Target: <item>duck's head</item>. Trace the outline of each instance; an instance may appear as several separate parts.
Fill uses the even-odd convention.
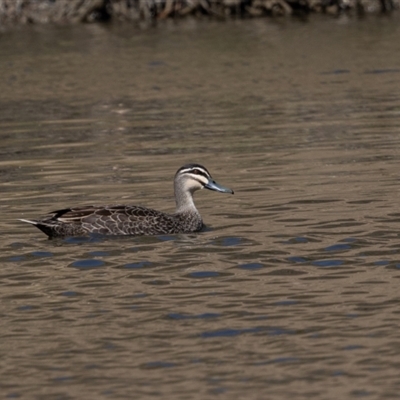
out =
[[[211,190],[223,193],[235,194],[232,190],[221,185],[216,182],[208,171],[204,166],[197,164],[186,164],[180,168],[177,172],[175,176],[175,187],[177,190],[177,185],[182,191],[193,193],[198,190],[205,188]]]

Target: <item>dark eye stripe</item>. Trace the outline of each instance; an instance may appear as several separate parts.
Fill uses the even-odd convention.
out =
[[[194,175],[200,175],[208,179],[210,178],[210,175],[205,171],[201,169],[196,167],[197,168],[190,168],[183,170],[180,171],[180,174],[183,174],[190,173]]]
[[[193,174],[193,170],[197,170],[201,172],[200,174],[207,177],[208,178],[212,177],[211,176],[207,169],[203,166],[199,164],[192,163],[190,164],[186,164],[180,168],[179,169],[177,172],[177,174],[182,174],[192,172]]]
[[[196,175],[200,175],[208,179],[209,179],[209,175],[204,171],[197,168],[189,171],[188,172]]]

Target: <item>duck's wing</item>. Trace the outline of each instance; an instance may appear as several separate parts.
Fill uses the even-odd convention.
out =
[[[96,233],[108,235],[147,235],[163,233],[163,227],[172,225],[174,222],[172,216],[155,210],[139,206],[121,205],[112,205],[114,206],[92,207],[91,212],[87,209],[77,209],[71,210],[74,214],[67,214],[65,218],[80,218],[82,228],[86,231],[92,233]],[[84,211],[85,215],[80,216]]]
[[[84,233],[95,233],[107,235],[150,235],[168,233],[172,233],[178,230],[178,221],[171,215],[158,211],[140,206],[120,205],[113,205],[109,206],[90,206],[78,207],[55,211],[47,215],[42,222],[56,222],[61,225],[70,227],[67,232],[73,227],[81,229]]]

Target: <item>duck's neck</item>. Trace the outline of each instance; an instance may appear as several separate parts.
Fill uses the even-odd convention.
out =
[[[184,213],[194,213],[199,214],[194,203],[193,198],[193,193],[190,191],[184,190],[178,185],[176,183],[174,188],[175,190],[176,212],[177,214]]]

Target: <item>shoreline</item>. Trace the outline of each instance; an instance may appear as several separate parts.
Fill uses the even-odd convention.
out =
[[[192,16],[201,18],[208,17],[216,19],[278,17],[294,15],[305,15],[314,13],[325,14],[335,16],[342,14],[361,16],[365,14],[387,14],[400,9],[400,0],[0,0],[0,25],[40,24],[53,23],[60,24],[117,21],[152,21],[170,18],[183,18],[187,16]]]

